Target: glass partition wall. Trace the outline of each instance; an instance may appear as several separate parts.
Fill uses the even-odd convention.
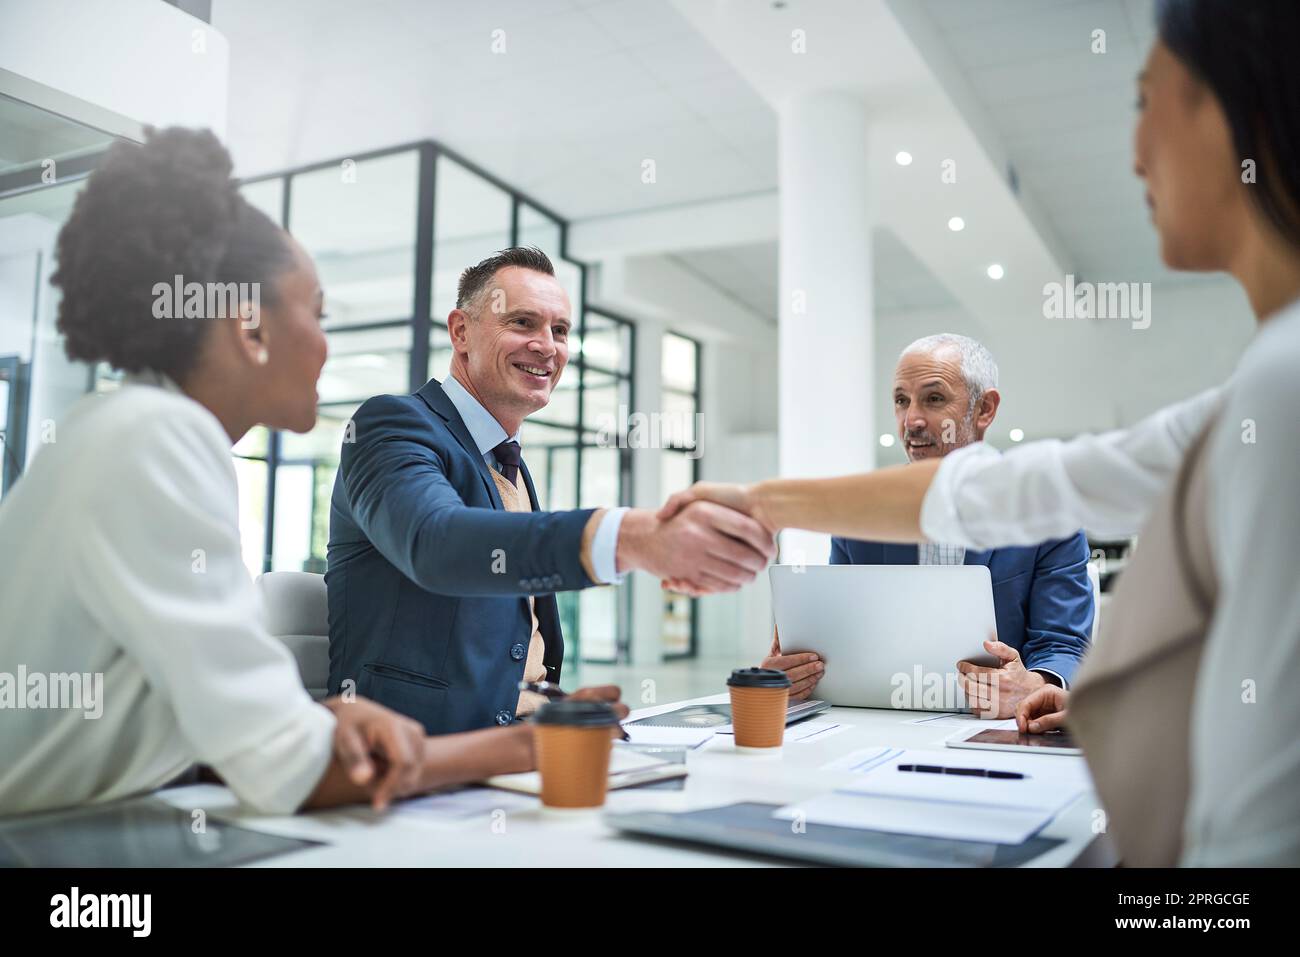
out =
[[[447,377],[452,353],[445,321],[454,304],[461,270],[510,245],[536,245],[550,256],[574,306],[569,365],[547,408],[527,420],[520,439],[543,509],[623,505],[631,502],[630,451],[597,444],[600,417],[632,403],[634,327],[629,320],[585,304],[585,266],[566,257],[564,220],[435,142],[423,142],[247,180],[241,185],[249,200],[285,225],[314,257],[325,291],[329,357],[320,381],[320,418],[308,435],[254,430],[235,449],[246,563],[254,574],[268,570],[324,571],[330,500],[344,429],[359,404],[373,394],[413,392],[430,379]],[[623,661],[629,642],[631,588],[627,585],[560,594],[559,599],[568,657],[595,662]]]
[[[55,323],[60,291],[50,285],[58,232],[69,215],[87,176],[116,135],[0,93],[0,500],[19,478],[31,457],[45,444],[56,440],[56,420],[87,391],[88,367],[66,359]]]
[[[633,406],[635,327],[631,320],[586,303],[586,266],[567,257],[565,221],[434,141],[424,141],[245,180],[240,186],[248,200],[291,231],[315,259],[325,290],[329,357],[320,379],[319,422],[306,436],[255,428],[232,449],[240,499],[240,529],[246,564],[253,575],[274,569],[324,572],[330,500],[344,429],[360,403],[374,394],[409,392],[448,373],[451,351],[444,319],[453,307],[460,271],[508,245],[536,245],[550,256],[574,306],[569,366],[548,407],[523,426],[522,445],[544,509],[628,505],[632,499],[630,450],[598,442],[603,419]],[[20,129],[33,142],[28,156],[0,155],[0,221],[8,244],[0,244],[0,486],[0,495],[18,476],[48,424],[84,392],[115,389],[121,376],[102,364],[93,369],[66,360],[53,326],[58,292],[48,285],[54,239],[80,187],[113,137],[95,131],[89,140],[64,132],[36,143],[49,117],[17,123],[12,102],[0,96],[0,129]],[[560,594],[567,657],[598,663],[628,660],[632,589],[626,585]],[[41,156],[58,157],[58,177],[42,176]],[[20,225],[30,225],[36,238],[25,246],[16,242]],[[6,328],[16,345],[3,349]]]

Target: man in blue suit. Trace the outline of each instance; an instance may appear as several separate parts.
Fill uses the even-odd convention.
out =
[[[650,510],[619,508],[542,512],[519,443],[524,417],[545,407],[568,359],[570,302],[544,252],[512,247],[463,272],[448,326],[454,353],[448,380],[431,380],[413,395],[372,397],[359,408],[345,437],[331,504],[327,575],[330,643],[330,694],[356,692],[418,720],[431,735],[510,723],[534,710],[545,699],[518,687],[520,681],[559,683],[564,642],[554,592],[616,582],[632,568],[683,581],[697,593],[734,590],[752,579],[776,554],[772,536],[750,517],[712,504],[662,521]],[[617,700],[617,688],[578,691],[578,695]]]
[[[987,566],[991,573],[998,640],[986,642],[985,648],[1000,659],[1000,667],[988,668],[961,661],[962,684],[974,708],[1001,718],[1012,717],[1017,703],[1045,682],[1067,688],[1089,644],[1094,612],[1094,597],[1087,571],[1089,553],[1085,535],[1080,531],[1070,538],[1045,542],[1035,547],[1012,547],[977,552],[942,544],[903,545],[832,538],[830,564],[978,564]],[[973,442],[982,441],[997,412],[1000,401],[997,365],[985,346],[965,336],[942,334],[919,339],[903,350],[896,367],[892,397],[899,437],[910,462],[939,457]],[[790,672],[793,697],[808,698],[825,667],[815,654],[781,655],[778,636],[764,665]]]

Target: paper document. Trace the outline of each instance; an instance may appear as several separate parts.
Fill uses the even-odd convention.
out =
[[[964,752],[947,750],[904,750],[839,788],[847,792],[951,803],[981,804],[999,808],[1041,808],[1056,810],[1091,786],[1086,767],[1081,758],[997,752]],[[1024,774],[1025,778],[1012,780],[973,776],[899,771],[899,765],[920,765],[950,768],[983,769]]]
[[[971,728],[978,727],[982,729],[999,730],[1016,730],[1016,723],[1014,718],[999,720],[987,720],[970,713],[944,713],[908,720],[906,724],[932,726],[950,728]]]
[[[821,766],[821,770],[832,771],[848,771],[860,773],[868,771],[902,753],[903,749],[884,747],[873,747],[855,751],[836,759]]]
[[[800,742],[822,739],[840,731],[847,730],[846,726],[827,720],[806,720],[787,726],[784,732],[783,743]],[[730,725],[717,729],[718,735],[734,736],[734,729]]]
[[[810,720],[785,728],[784,742],[811,743],[821,741],[835,734],[847,730],[847,726],[828,720]]]
[[[687,775],[686,765],[666,761],[659,757],[616,746],[611,751],[608,787],[612,790]],[[539,771],[494,776],[485,782],[489,787],[529,794],[541,794],[541,776]]]
[[[389,813],[403,819],[462,823],[489,816],[496,812],[518,810],[538,806],[538,800],[535,796],[503,792],[492,788],[476,786],[453,791],[431,794],[393,803]]]
[[[635,744],[674,745],[694,748],[710,740],[714,736],[716,728],[678,728],[638,725],[624,725],[624,730],[628,733],[630,741]]]
[[[774,817],[832,825],[956,839],[1019,844],[1050,822],[1060,810],[1092,786],[1083,759],[1045,760],[1044,756],[993,752],[973,752],[952,760],[953,750],[862,749],[827,765],[823,769],[854,772],[854,778],[834,792],[779,809]],[[1011,779],[898,770],[902,765],[992,770],[1022,774],[1023,778]]]
[[[895,798],[878,797],[837,791],[779,809],[773,816],[793,821],[912,835],[1003,844],[1019,844],[1031,837],[1049,822],[1054,812],[998,809],[983,805],[943,805],[927,804]]]

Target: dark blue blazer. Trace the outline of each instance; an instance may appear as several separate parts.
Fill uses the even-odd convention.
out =
[[[1046,542],[1036,547],[1010,547],[987,551],[966,550],[964,564],[988,566],[991,576],[998,639],[1019,651],[1026,669],[1052,671],[1071,683],[1080,661],[1088,649],[1094,613],[1094,598],[1087,572],[1089,553],[1085,535],[1081,531],[1071,538]],[[883,565],[918,564],[918,547],[836,538],[832,539],[830,564]]]
[[[580,563],[581,537],[593,509],[541,513],[527,465],[520,465],[534,513],[507,513],[489,470],[452,402],[434,379],[413,395],[373,397],[353,415],[354,433],[345,437],[331,503],[327,574],[330,647],[329,693],[338,694],[345,680],[355,680],[355,691],[417,720],[433,735],[512,722],[532,630],[527,595],[534,595],[549,681],[559,682],[564,643],[554,592],[593,585]]]

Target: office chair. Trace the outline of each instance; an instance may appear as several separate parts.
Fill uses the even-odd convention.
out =
[[[322,575],[303,572],[268,572],[257,577],[256,584],[262,601],[264,622],[268,631],[286,645],[294,656],[302,681],[314,700],[326,698],[329,667],[329,653],[326,586]]]

